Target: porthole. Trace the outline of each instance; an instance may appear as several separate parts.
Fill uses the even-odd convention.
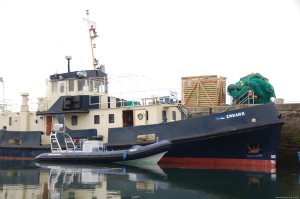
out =
[[[138,119],[141,120],[143,119],[143,114],[141,113],[138,114]]]

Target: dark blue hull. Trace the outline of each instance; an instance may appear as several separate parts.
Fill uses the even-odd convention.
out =
[[[34,157],[42,153],[51,151],[50,150],[50,144],[49,146],[45,146],[41,145],[41,140],[42,132],[38,131],[11,131],[1,130],[0,133],[0,160],[30,160],[34,159]]]
[[[40,146],[32,147],[20,147],[4,146],[0,146],[0,160],[32,160],[38,155],[42,153],[50,152],[50,147],[44,147]]]
[[[166,155],[162,162],[167,162],[174,163],[179,162],[207,164],[207,163],[216,164],[220,164],[227,165],[225,164],[238,165],[271,165],[275,166],[276,162],[277,148],[280,135],[281,127],[280,125],[271,125],[253,129],[248,129],[224,133],[223,135],[211,136],[197,137],[186,139],[177,139],[173,141],[173,147]]]
[[[127,147],[132,144],[136,144],[138,136],[151,133],[160,139],[158,140],[167,139],[172,141],[172,147],[162,160],[162,162],[182,162],[207,163],[217,164],[274,165],[276,162],[277,148],[283,123],[281,120],[274,104],[269,104],[261,105],[205,116],[201,116],[180,121],[159,124],[124,128],[110,129],[107,148],[113,149]]]

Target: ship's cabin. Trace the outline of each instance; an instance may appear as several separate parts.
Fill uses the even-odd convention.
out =
[[[38,104],[39,104],[38,111],[45,111],[49,109],[61,96],[80,96],[84,95],[93,96],[97,96],[98,98],[102,95],[107,95],[108,91],[108,83],[107,74],[99,70],[86,70],[84,71],[77,71],[57,74],[51,75],[47,83],[47,92],[45,98],[40,98]]]
[[[99,70],[87,70],[83,71],[77,71],[60,74],[55,74],[50,76],[50,79],[48,87],[48,93],[54,95],[58,95],[63,96],[72,95],[95,94],[107,94],[108,90],[108,85],[107,74]]]

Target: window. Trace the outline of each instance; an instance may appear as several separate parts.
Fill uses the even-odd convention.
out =
[[[100,124],[100,116],[98,115],[94,115],[94,124]]]
[[[114,114],[109,114],[109,123],[114,123]]]
[[[78,80],[77,84],[78,82],[78,91],[83,91],[85,84],[85,80],[83,79],[78,79],[77,82]]]
[[[71,122],[72,126],[76,126],[78,123],[78,117],[76,116],[72,116],[71,118]]]
[[[102,93],[104,90],[102,83],[99,81],[95,81],[94,84],[95,89],[97,93]]]
[[[108,108],[110,108],[110,97],[108,97]]]
[[[100,102],[100,96],[90,96],[90,103],[91,105],[95,104],[99,104]]]
[[[149,117],[148,112],[147,110],[146,112],[146,119],[147,121]]]
[[[57,92],[57,81],[52,81],[52,91],[53,93]]]
[[[60,92],[63,93],[64,91],[64,83],[62,81],[60,84]]]
[[[9,139],[8,142],[9,145],[21,145],[22,141],[18,139]]]
[[[137,115],[139,120],[142,120],[144,117],[142,113],[140,113]]]
[[[96,92],[101,93],[105,93],[106,89],[105,88],[105,83],[101,81],[95,81],[94,84],[94,90],[95,88]]]
[[[90,82],[89,81],[85,81],[84,91],[90,91]],[[92,90],[92,89],[91,88],[91,90]]]
[[[12,124],[12,117],[9,117],[9,126],[13,125]]]
[[[72,79],[70,80],[69,81],[69,91],[74,91],[74,80]]]
[[[167,114],[165,110],[163,110],[162,113],[162,120],[163,122],[167,122]]]
[[[172,111],[172,118],[175,122],[176,120],[176,111]]]
[[[93,90],[94,88],[94,81],[90,81],[89,84],[89,91],[91,92],[95,91]]]

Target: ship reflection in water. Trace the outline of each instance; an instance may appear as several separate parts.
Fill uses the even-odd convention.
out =
[[[116,164],[87,166],[77,165],[62,165],[38,164],[29,161],[25,162],[13,161],[2,161],[0,173],[0,198],[44,198],[89,198],[93,199],[108,198],[153,198],[157,199],[174,198],[244,198],[275,198],[281,196],[277,174],[270,172],[262,172],[216,169],[218,170],[190,168],[178,168],[155,166],[141,168]],[[299,188],[298,179],[298,175],[295,179],[297,188]]]

